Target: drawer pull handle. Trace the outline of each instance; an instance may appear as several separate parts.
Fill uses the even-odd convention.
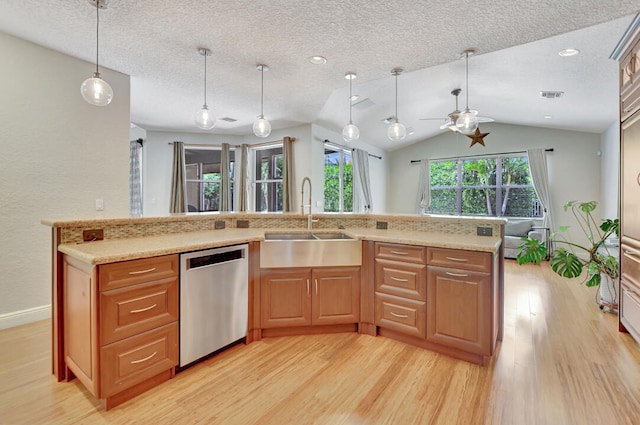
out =
[[[444,258],[448,259],[447,260],[459,262],[468,262],[469,260],[465,258],[461,258],[451,257],[448,256]]]
[[[390,314],[398,318],[407,318],[410,316],[406,315],[403,315],[397,314],[392,311],[390,311]]]
[[[148,311],[156,307],[157,305],[155,302],[154,304],[148,307],[140,309],[132,310],[131,309],[130,313],[139,313],[143,312]]]
[[[390,251],[392,254],[401,255],[409,255],[409,253],[408,252],[392,250]]]
[[[131,364],[136,364],[144,362],[151,359],[152,358],[157,354],[157,350],[150,355],[142,359],[130,361]]]
[[[636,73],[637,69],[637,62],[638,60],[637,55],[634,54],[631,58],[629,62],[626,66],[625,68],[625,72],[629,78],[630,77],[631,77]]]
[[[639,186],[640,184],[640,172],[637,177],[637,182]]]
[[[317,298],[318,292],[318,283],[317,279],[314,279],[315,289],[315,294]]]
[[[449,271],[445,272],[447,275],[458,277],[467,277],[470,275],[466,274],[458,273],[448,272]]]
[[[129,275],[136,275],[143,274],[155,271],[156,269],[156,267],[155,267],[148,269],[144,270],[136,271],[129,272]]]
[[[410,281],[407,279],[399,278],[393,277],[395,276],[390,276],[390,279],[398,282],[406,282]]]
[[[310,297],[311,296],[310,291],[310,282],[308,278],[306,282],[307,284],[307,289],[308,297]]]

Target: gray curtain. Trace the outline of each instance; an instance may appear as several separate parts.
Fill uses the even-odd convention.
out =
[[[527,152],[531,177],[534,189],[538,198],[542,205],[544,213],[543,222],[543,227],[548,228],[552,232],[555,230],[552,204],[549,183],[547,157],[545,149],[529,149]]]
[[[240,174],[238,194],[239,195],[238,206],[238,211],[246,212],[249,208],[249,191],[250,187],[249,164],[249,144],[241,144],[240,169],[241,174]]]
[[[173,166],[171,192],[170,203],[170,213],[183,213],[187,210],[186,187],[186,169],[184,151],[184,143],[173,141]]]
[[[228,143],[222,143],[221,150],[221,178],[220,201],[220,206],[219,211],[223,211],[226,212],[230,210],[231,203],[230,182],[230,151]]]
[[[284,137],[283,140],[283,212],[289,212],[294,210],[293,185],[293,152],[292,148],[293,142],[292,138],[288,137]]]
[[[130,217],[140,217],[143,213],[142,190],[142,175],[141,171],[142,163],[142,139],[137,139],[139,140],[130,141]]]
[[[430,206],[431,198],[430,169],[430,163],[428,159],[422,159],[420,162],[420,171],[418,183],[418,189],[416,203],[416,214],[422,214],[428,212]]]
[[[370,178],[368,156],[368,152],[360,149],[354,149],[352,154],[353,166],[353,212],[363,212],[367,213],[371,211],[372,207],[371,187]]]

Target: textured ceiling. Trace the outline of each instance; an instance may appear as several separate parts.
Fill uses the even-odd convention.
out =
[[[394,114],[394,82],[389,70],[399,65],[406,70],[398,79],[399,120],[416,131],[403,145],[438,134],[440,121],[420,121],[425,117],[445,117],[456,105],[450,90],[464,86],[464,61],[457,60],[461,51],[472,46],[479,52],[469,60],[469,107],[500,122],[601,132],[614,121],[617,113],[617,74],[615,62],[607,58],[640,7],[640,0],[573,0],[553,1],[461,0],[457,2],[402,0],[374,1],[246,0],[171,0],[137,1],[109,0],[107,9],[100,13],[100,64],[131,76],[131,122],[147,129],[196,132],[193,116],[202,104],[203,57],[197,53],[197,47],[211,48],[213,54],[208,60],[208,105],[218,117],[233,117],[237,122],[218,121],[213,133],[251,135],[251,126],[260,109],[260,76],[255,64],[264,62],[272,69],[264,74],[265,96],[264,113],[276,129],[313,121],[339,132],[348,119],[346,71],[358,73],[353,92],[374,102],[369,109],[353,111],[354,122],[361,128],[361,140],[391,151],[399,146],[386,139],[386,125],[380,120]],[[0,30],[90,62],[95,58],[95,11],[87,0],[48,1],[34,0],[1,0],[0,5]],[[556,100],[539,99],[539,90],[564,90],[566,95]],[[557,51],[567,47],[579,48],[582,54],[572,58],[559,58]],[[308,57],[323,54],[329,62],[321,66],[309,64]],[[459,99],[464,106],[466,90]],[[548,113],[553,119],[541,118]]]

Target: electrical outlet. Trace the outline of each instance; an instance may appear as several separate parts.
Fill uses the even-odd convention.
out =
[[[376,221],[376,229],[387,229],[388,227],[388,223],[385,221]]]
[[[249,221],[247,220],[237,220],[236,228],[249,228]]]
[[[104,239],[103,234],[103,229],[90,229],[88,230],[84,230],[83,233],[83,241],[85,242],[89,242],[93,241],[102,240]]]
[[[224,229],[225,227],[225,221],[221,220],[216,220],[214,224],[215,229]]]
[[[95,207],[96,211],[103,211],[104,209],[104,200],[102,199],[96,199],[95,203]]]
[[[492,236],[492,227],[478,226],[477,229],[477,235],[480,236]]]

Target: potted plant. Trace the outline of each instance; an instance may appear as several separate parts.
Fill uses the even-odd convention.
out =
[[[516,258],[519,264],[534,263],[538,264],[548,256],[548,242],[553,241],[557,246],[550,255],[549,262],[553,271],[562,277],[571,278],[580,277],[586,268],[586,277],[584,283],[589,287],[600,286],[600,296],[602,300],[606,299],[607,308],[617,309],[617,293],[619,274],[619,262],[617,256],[613,256],[604,242],[614,235],[619,238],[619,219],[606,219],[598,226],[592,214],[598,205],[596,201],[584,202],[571,201],[564,205],[564,212],[570,211],[589,242],[584,246],[568,239],[566,235],[569,226],[560,226],[558,231],[552,232],[548,241],[543,242],[530,238],[522,238],[523,243],[520,247]],[[605,307],[601,301],[601,308]]]

